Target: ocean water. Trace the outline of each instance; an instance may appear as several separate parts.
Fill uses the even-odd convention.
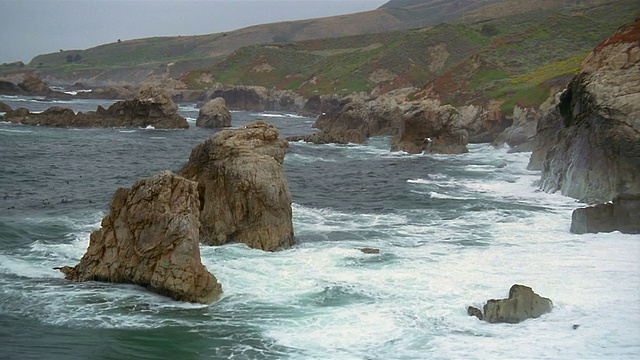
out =
[[[297,245],[291,249],[269,254],[238,244],[219,247],[201,246],[202,261],[223,285],[224,294],[218,303],[203,305],[176,302],[132,285],[67,282],[54,266],[75,265],[86,250],[90,232],[98,228],[115,190],[164,169],[176,171],[186,162],[192,148],[215,131],[193,127],[187,130],[123,129],[57,129],[0,123],[0,359],[502,359],[506,358],[559,359],[640,359],[640,237],[621,233],[577,235],[569,233],[571,211],[581,205],[572,199],[535,190],[539,173],[526,170],[529,153],[514,154],[483,144],[472,145],[467,155],[411,155],[389,152],[389,138],[375,138],[363,145],[315,145],[299,142],[291,143],[284,166],[293,199],[293,219]],[[554,300],[552,313],[517,324],[487,324],[465,314],[467,305],[481,306],[487,299],[504,297],[514,282],[531,286],[536,292]],[[314,119],[279,113],[233,112],[234,127],[260,118],[276,125],[284,136],[311,132]],[[0,101],[42,112],[54,102],[34,98],[0,97]],[[98,104],[109,105],[111,101],[81,100],[55,103],[78,111],[94,110]],[[198,112],[193,104],[181,104],[180,111],[193,125]],[[359,248],[376,247],[380,254],[364,254]]]

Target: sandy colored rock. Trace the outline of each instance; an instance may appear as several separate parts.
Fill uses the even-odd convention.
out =
[[[472,307],[468,307],[467,311],[468,315],[477,317],[482,320],[492,323],[518,323],[530,318],[537,318],[546,313],[550,312],[553,307],[552,300],[542,297],[537,294],[529,287],[522,285],[514,284],[509,291],[509,295],[507,299],[492,299],[487,301],[483,308],[483,314],[478,308]]]
[[[192,150],[188,163],[181,169],[180,174],[187,178],[198,182],[198,188],[201,204],[201,242],[211,245],[220,245],[233,242],[244,243],[253,248],[271,251],[290,247],[293,243],[293,234],[291,197],[282,166],[288,145],[287,141],[278,138],[279,133],[276,127],[258,120],[235,130],[224,130],[215,134]]]
[[[121,188],[116,191],[110,205],[110,212],[102,221],[101,228],[91,234],[89,248],[76,267],[61,267],[67,279],[74,281],[100,281],[137,284],[145,287],[151,291],[182,301],[208,303],[217,299],[222,291],[216,278],[201,264],[199,246],[199,203],[196,183],[173,174],[167,170],[156,174],[150,178],[137,181],[131,189]]]
[[[231,125],[231,112],[227,109],[225,100],[220,97],[207,101],[199,111],[198,117],[196,121],[196,126],[211,128],[230,127]]]

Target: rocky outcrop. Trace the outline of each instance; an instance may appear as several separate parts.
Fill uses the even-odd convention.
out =
[[[100,107],[94,112],[76,113],[70,109],[62,107],[52,107],[38,114],[31,113],[26,109],[17,109],[6,114],[6,120],[27,125],[36,125],[58,127],[150,127],[159,129],[189,128],[186,119],[177,113],[178,107],[170,98],[167,92],[161,89],[147,86],[143,86],[134,99],[116,102],[107,109]]]
[[[514,284],[509,291],[509,295],[507,299],[492,299],[487,301],[482,310],[474,307],[469,307],[466,312],[471,316],[475,316],[482,320],[492,323],[518,323],[530,318],[537,318],[546,313],[550,312],[553,307],[552,300],[542,297],[537,294],[529,287],[522,285]]]
[[[571,232],[578,234],[619,231],[623,233],[636,234],[640,234],[640,194],[622,194],[615,197],[612,202],[574,210],[572,215]]]
[[[220,97],[224,99],[227,105],[231,109],[247,110],[256,111],[264,111],[268,100],[268,92],[266,88],[258,86],[235,86],[227,89],[221,88],[213,89],[207,93],[207,99],[211,99]]]
[[[341,97],[337,95],[315,95],[308,99],[304,105],[303,110],[303,114],[320,114],[333,112],[337,110],[341,104]]]
[[[22,82],[18,84],[18,87],[22,89],[25,93],[29,94],[40,95],[47,95],[52,92],[47,83],[41,79],[35,76],[29,75]]]
[[[516,105],[513,114],[513,124],[502,132],[492,143],[495,146],[499,146],[504,144],[509,146],[512,152],[528,152],[533,150],[533,140],[535,136],[538,120],[541,116],[539,112],[532,108],[521,108]]]
[[[179,172],[182,176],[198,182],[198,190],[200,198],[201,242],[211,245],[220,245],[233,242],[244,243],[253,248],[271,251],[289,247],[293,244],[293,234],[291,197],[282,166],[288,145],[286,141],[278,138],[280,132],[272,125],[259,121],[244,126],[236,130],[225,130],[218,132],[192,150],[189,161]]]
[[[467,146],[468,140],[468,132],[461,126],[461,116],[457,109],[449,105],[442,106],[436,101],[424,101],[415,103],[404,113],[398,134],[391,140],[392,151],[403,151],[413,154],[425,152],[426,153],[456,154],[468,152]]]
[[[606,202],[623,193],[640,194],[640,116],[640,20],[619,29],[613,36],[598,46],[594,50],[581,65],[581,71],[569,84],[561,96],[559,104],[541,119],[537,127],[534,149],[528,168],[542,170],[541,187],[546,191],[560,191],[564,194],[589,203]]]
[[[202,108],[200,108],[198,117],[196,121],[196,126],[211,128],[230,127],[231,125],[231,112],[227,109],[225,100],[219,97],[214,99],[207,101]]]
[[[59,269],[65,273],[66,278],[73,281],[100,281],[137,284],[157,293],[182,301],[208,303],[217,299],[222,292],[221,287],[216,278],[201,264],[199,246],[199,203],[196,183],[165,171],[146,179],[139,180],[129,189],[121,188],[116,191],[110,205],[110,212],[102,221],[101,228],[91,234],[89,248],[76,267],[65,267]]]

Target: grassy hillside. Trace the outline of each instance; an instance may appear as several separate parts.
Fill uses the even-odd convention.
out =
[[[445,22],[472,24],[502,17],[506,15],[520,14],[535,9],[562,8],[564,4],[596,2],[611,2],[609,0],[458,0],[393,0],[376,10],[348,15],[306,20],[259,25],[230,32],[198,36],[168,37],[119,41],[84,50],[69,50],[36,56],[25,69],[12,67],[0,68],[0,72],[23,71],[33,71],[54,82],[71,83],[78,81],[91,82],[141,82],[150,76],[177,77],[194,68],[210,66],[237,50],[246,46],[268,43],[278,45],[307,40],[371,34],[433,26]],[[425,78],[424,72],[414,69],[421,78]],[[361,82],[361,88],[367,87]]]
[[[639,15],[640,5],[635,1],[627,0],[582,4],[561,9],[544,7],[549,2],[540,0],[541,7],[527,12],[471,24],[443,24],[428,28],[306,41],[284,44],[264,44],[241,48],[209,68],[190,72],[183,79],[191,88],[207,88],[217,82],[229,85],[245,84],[292,90],[307,96],[332,93],[347,94],[356,91],[375,91],[383,93],[389,90],[402,87],[426,87],[420,95],[437,96],[446,101],[457,105],[495,100],[502,102],[503,110],[510,111],[516,103],[523,105],[538,105],[548,97],[551,87],[564,83],[594,46],[609,36],[617,27]]]

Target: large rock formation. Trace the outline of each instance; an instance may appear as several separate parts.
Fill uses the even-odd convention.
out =
[[[186,119],[177,113],[178,107],[171,99],[165,90],[144,85],[134,99],[116,102],[107,109],[100,107],[94,112],[76,113],[69,108],[59,107],[52,107],[39,114],[30,112],[26,109],[18,109],[8,112],[5,117],[10,121],[27,125],[36,125],[58,127],[151,127],[159,129],[189,128]]]
[[[209,99],[220,97],[224,99],[228,107],[232,109],[236,109],[258,111],[264,111],[268,100],[268,92],[266,88],[258,86],[235,86],[227,89],[221,88],[215,88],[208,92],[206,96]]]
[[[513,152],[528,152],[533,150],[533,140],[535,136],[538,121],[541,116],[539,112],[532,108],[521,108],[516,105],[513,112],[513,124],[502,132],[493,142],[493,145],[498,146],[505,144],[509,146]]]
[[[470,316],[475,316],[482,320],[492,323],[518,323],[530,318],[537,318],[546,313],[550,312],[553,307],[552,300],[542,297],[537,294],[529,287],[522,285],[514,284],[509,291],[509,295],[507,299],[492,299],[487,301],[483,308],[483,312],[474,307],[468,307],[467,312]]]
[[[560,191],[564,194],[591,203],[606,202],[621,193],[640,194],[640,112],[640,20],[619,29],[613,36],[596,47],[581,65],[581,71],[570,83],[560,98],[559,105],[539,121],[529,169],[542,169],[541,187],[546,191]]]
[[[622,194],[615,197],[612,202],[604,204],[599,204],[594,206],[576,209],[572,215],[571,232],[577,234],[619,231],[623,233],[640,234],[640,194]]]
[[[271,251],[289,247],[293,244],[293,234],[291,197],[282,166],[288,145],[286,141],[278,138],[278,130],[272,125],[259,121],[244,126],[236,130],[224,130],[215,134],[192,150],[189,161],[180,172],[182,176],[197,181],[201,204],[201,242],[211,245],[220,245],[232,242],[244,243],[253,248]]]
[[[200,108],[198,117],[196,121],[196,126],[211,128],[230,127],[231,125],[231,112],[227,109],[225,100],[219,97],[208,101]]]
[[[424,101],[414,103],[411,108],[405,111],[398,134],[391,140],[392,151],[404,151],[412,154],[425,152],[430,153],[457,154],[468,152],[467,146],[468,140],[468,132],[461,126],[461,116],[457,109],[449,105],[442,106],[436,101]]]
[[[102,221],[101,228],[91,234],[89,248],[76,267],[64,267],[59,269],[65,273],[67,279],[74,281],[100,281],[138,284],[150,290],[177,300],[204,303],[208,303],[217,299],[222,291],[220,285],[214,275],[210,274],[201,263],[199,247],[199,203],[196,183],[166,171],[145,179],[139,180],[129,189],[122,188],[117,190],[110,205],[110,212]]]

